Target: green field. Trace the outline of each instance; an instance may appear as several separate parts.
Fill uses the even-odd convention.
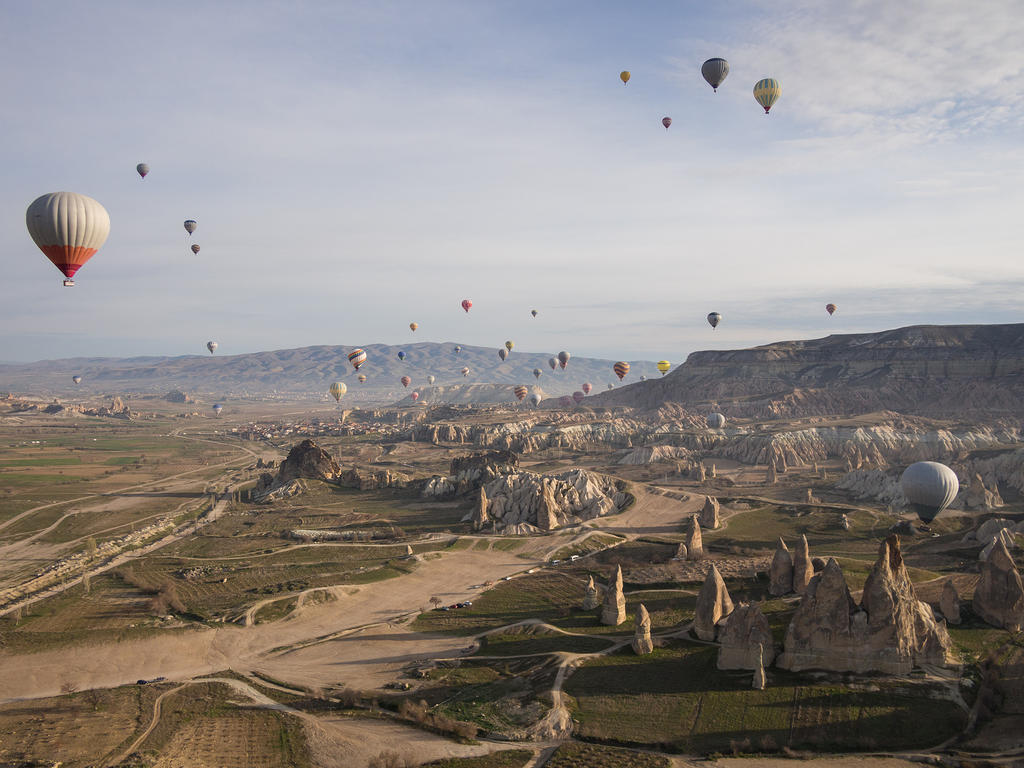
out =
[[[503,750],[486,755],[476,757],[456,758],[451,758],[425,763],[422,768],[522,768],[533,755],[532,751],[517,749],[515,750]]]
[[[546,768],[670,768],[670,762],[666,757],[653,754],[578,742],[570,742],[560,746],[552,757],[546,764]]]

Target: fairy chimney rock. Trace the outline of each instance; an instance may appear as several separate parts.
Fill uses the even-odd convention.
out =
[[[980,578],[976,586],[972,602],[973,611],[987,623],[1016,632],[1024,628],[1024,584],[1005,543],[998,538],[989,556],[982,564]]]
[[[709,569],[696,601],[694,621],[694,631],[701,640],[711,641],[715,639],[716,631],[716,626],[721,619],[732,613],[734,607],[723,579],[716,566],[712,564]]]
[[[948,578],[944,584],[939,603],[940,610],[947,623],[956,625],[961,623],[961,614],[960,599],[952,578]]]
[[[697,514],[691,515],[689,529],[686,536],[687,559],[692,560],[700,560],[703,556],[703,551],[701,530]]]
[[[776,596],[786,595],[793,591],[793,558],[783,539],[780,537],[771,563],[769,575],[770,575],[769,591],[771,595]]]
[[[582,605],[582,609],[587,611],[596,609],[601,603],[599,591],[594,581],[593,576],[590,576],[587,584],[585,588],[585,593]]]
[[[740,603],[727,617],[721,620],[718,635],[720,646],[717,663],[719,669],[740,669],[755,670],[763,663],[770,664],[774,657],[774,651],[771,628],[766,618],[758,605],[749,603]]]
[[[814,574],[812,559],[809,553],[809,547],[805,534],[798,543],[793,558],[793,591],[802,595],[806,590],[807,586]]]
[[[621,566],[617,566],[616,574],[610,581],[606,591],[602,608],[601,622],[606,625],[616,626],[624,622],[626,618],[625,607],[625,599],[623,593],[623,583]]]
[[[636,612],[634,637],[632,641],[632,648],[637,655],[644,655],[653,652],[653,641],[651,635],[651,620],[648,612],[644,605],[640,604]]]
[[[718,528],[720,524],[720,505],[716,497],[710,496],[706,496],[704,505],[701,511],[699,521],[702,528],[707,529],[714,530]]]

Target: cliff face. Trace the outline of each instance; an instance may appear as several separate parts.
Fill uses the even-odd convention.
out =
[[[743,398],[744,402],[729,402],[729,413],[739,416],[766,417],[868,412],[884,408],[931,415],[960,414],[966,410],[1005,413],[1019,412],[1024,403],[1024,324],[964,326],[915,326],[872,334],[835,335],[816,340],[783,342],[745,350],[695,352],[670,375],[601,394],[593,399],[599,405],[620,404],[654,409],[667,402],[697,405]]]

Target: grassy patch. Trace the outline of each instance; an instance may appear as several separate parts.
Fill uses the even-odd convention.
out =
[[[555,653],[559,652],[582,653],[594,653],[608,648],[611,641],[598,637],[582,637],[552,632],[542,633],[519,632],[521,633],[504,633],[487,635],[484,639],[479,655],[486,656],[506,656]]]
[[[502,750],[491,754],[473,757],[455,758],[449,758],[425,763],[423,768],[521,768],[534,754],[528,750]]]
[[[561,548],[552,555],[551,560],[565,560],[574,555],[582,556],[605,549],[615,544],[620,543],[623,539],[615,535],[603,533],[595,533],[578,542]]]
[[[298,602],[298,596],[292,596],[271,602],[263,606],[255,612],[254,619],[254,623],[268,623],[282,619],[294,610]]]
[[[23,467],[46,466],[59,466],[82,465],[81,458],[67,456],[69,457],[49,457],[34,459],[19,459],[0,461],[0,467]]]
[[[648,753],[636,752],[623,749],[576,742],[570,742],[560,746],[551,758],[546,764],[546,768],[669,768],[671,764],[667,757]]]

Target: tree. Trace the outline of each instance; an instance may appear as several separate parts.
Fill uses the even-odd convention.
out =
[[[89,537],[86,542],[86,552],[90,560],[94,559],[97,554],[97,543],[94,537]]]
[[[70,695],[78,691],[78,684],[70,680],[65,680],[61,685],[60,689],[61,693],[66,695]]]
[[[432,596],[429,601],[435,608],[439,607],[442,603],[442,600],[437,596]]]
[[[82,575],[82,584],[84,592],[86,595],[90,594],[91,584],[91,579],[90,574],[87,572]]]

